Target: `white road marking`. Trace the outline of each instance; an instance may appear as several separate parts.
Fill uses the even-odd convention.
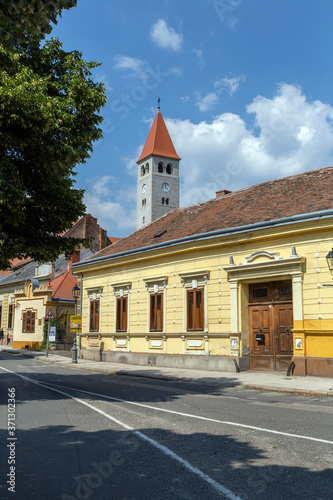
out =
[[[169,413],[187,417],[227,425],[246,428],[263,432],[271,433],[289,437],[308,440],[323,443],[333,445],[333,441],[307,436],[301,435],[278,431],[270,429],[233,422],[219,420],[201,416],[166,409],[153,406],[141,403],[126,400],[114,397],[75,388],[63,386],[55,384],[49,384],[53,386],[75,391],[90,395],[112,400],[115,401],[120,402],[155,410],[157,411]]]
[[[221,493],[231,500],[242,500],[241,498],[203,472],[199,469],[193,466],[187,461],[172,451],[168,448],[131,427],[115,418],[103,411],[87,402],[75,397],[70,394],[50,386],[49,384],[42,383],[28,377],[23,376],[5,368],[0,367],[3,370],[31,383],[63,395],[81,404],[86,406],[95,411],[129,431],[133,432],[136,436],[149,443],[166,455],[177,461],[187,469],[198,476],[220,493]]]

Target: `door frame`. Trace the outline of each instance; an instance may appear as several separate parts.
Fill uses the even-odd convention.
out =
[[[249,368],[250,363],[249,356],[248,294],[246,292],[249,284],[254,283],[292,279],[292,285],[293,321],[303,321],[303,278],[305,270],[306,258],[297,255],[295,247],[290,247],[290,257],[282,257],[276,253],[272,253],[266,250],[257,251],[246,257],[244,262],[244,253],[241,257],[230,255],[230,264],[223,268],[227,273],[227,278],[230,285],[230,338],[236,334],[240,336],[241,340],[241,347],[240,354],[243,366]]]
[[[292,329],[293,304],[292,303],[292,280],[282,280],[249,284],[249,300],[248,304],[249,324],[250,364],[250,369],[265,369],[282,370],[287,369],[291,361],[293,354]],[[281,321],[279,312],[283,311],[284,318]],[[284,354],[280,347],[284,345],[285,349]],[[291,294],[287,294],[290,288]]]

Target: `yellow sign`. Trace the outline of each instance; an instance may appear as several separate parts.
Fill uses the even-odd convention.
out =
[[[71,333],[81,333],[82,331],[82,316],[80,315],[71,315],[70,318],[70,327]]]

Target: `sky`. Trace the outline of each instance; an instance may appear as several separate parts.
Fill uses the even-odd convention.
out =
[[[333,2],[329,0],[185,0],[77,0],[77,7],[64,12],[50,35],[59,38],[65,50],[80,50],[87,61],[97,60],[102,65],[93,71],[93,80],[104,82],[108,99],[106,106],[102,109],[104,138],[94,144],[94,150],[87,162],[77,168],[76,187],[84,190],[87,209],[110,236],[123,237],[136,229],[136,202],[137,162],[157,111],[157,99],[161,99],[161,111],[178,154],[182,159],[180,163],[180,205],[185,206],[215,198],[215,191],[226,189],[232,191],[273,179],[333,165]]]

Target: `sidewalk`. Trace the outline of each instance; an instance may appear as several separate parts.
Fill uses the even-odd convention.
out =
[[[201,370],[181,369],[162,367],[144,366],[107,362],[101,362],[79,359],[77,364],[72,363],[71,353],[62,351],[49,351],[48,358],[44,352],[14,349],[4,346],[0,346],[0,351],[21,355],[38,359],[45,362],[53,363],[70,368],[113,374],[164,380],[173,380],[191,382],[214,386],[242,388],[304,394],[328,396],[333,397],[333,378],[315,377],[311,376],[301,377],[287,376],[285,372],[262,372],[246,371],[239,373],[224,372]]]

